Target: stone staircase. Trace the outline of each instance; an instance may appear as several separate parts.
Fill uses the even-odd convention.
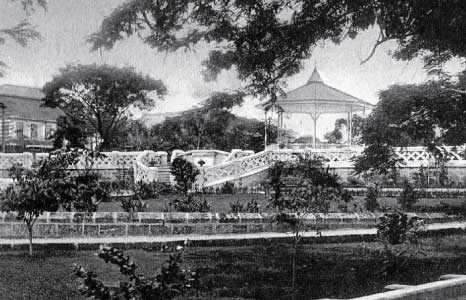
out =
[[[158,181],[161,182],[166,183],[170,183],[170,165],[163,165],[158,167]]]

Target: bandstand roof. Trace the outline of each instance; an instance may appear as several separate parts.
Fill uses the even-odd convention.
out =
[[[315,113],[319,114],[328,113],[340,113],[364,111],[373,107],[373,105],[359,98],[353,96],[340,90],[325,84],[316,68],[314,68],[313,72],[307,83],[303,86],[288,92],[285,95],[278,98],[276,103],[284,112],[295,113]],[[269,104],[267,103],[263,103],[258,106],[263,109]]]

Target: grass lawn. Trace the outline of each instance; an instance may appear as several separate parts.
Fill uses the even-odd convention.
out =
[[[414,255],[404,255],[396,258],[386,265],[380,252],[384,246],[379,243],[301,245],[298,262],[298,299],[335,298],[348,298],[382,291],[384,286],[392,283],[417,284],[437,280],[440,275],[449,273],[466,274],[466,237],[460,236],[430,238],[422,240],[421,252]],[[199,268],[201,279],[206,287],[203,298],[218,299],[290,299],[291,261],[290,257],[291,249],[289,245],[279,244],[271,246],[218,247],[188,248],[184,255],[184,265],[189,268]],[[74,252],[39,252],[31,259],[21,252],[0,252],[0,299],[5,300],[34,299],[39,300],[84,299],[78,292],[80,281],[72,275],[72,267],[74,263],[82,264],[86,269],[97,271],[100,279],[115,286],[121,278],[115,266],[107,264],[94,255],[94,251],[76,251]],[[144,274],[156,274],[161,265],[167,258],[169,254],[142,250],[127,251]]]
[[[211,195],[201,195],[209,202],[211,212],[230,212],[230,204],[239,201],[244,203],[252,199],[256,200],[260,206],[260,212],[274,212],[275,210],[267,207],[270,197],[269,195],[257,194],[215,194]],[[170,209],[169,203],[178,197],[181,197],[178,195],[161,195],[159,200],[147,200],[148,205],[148,211],[154,212],[169,211]],[[419,206],[434,207],[439,205],[443,202],[453,205],[460,205],[464,203],[464,199],[460,198],[442,199],[437,198],[435,199],[420,199],[417,204]],[[111,202],[105,202],[100,204],[99,211],[112,212],[123,211],[118,200]],[[359,212],[364,210],[364,196],[355,196],[351,203],[347,204],[350,211]],[[380,206],[391,207],[393,208],[398,207],[396,198],[390,197],[380,197],[378,200]],[[333,206],[330,210],[334,212],[338,211],[337,207]]]

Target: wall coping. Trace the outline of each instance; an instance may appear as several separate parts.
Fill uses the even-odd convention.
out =
[[[352,298],[351,300],[393,300],[397,299],[401,300],[416,299],[420,300],[435,299],[448,299],[466,295],[466,275],[455,278],[437,281],[427,283],[413,286],[407,286],[403,288],[386,292],[374,294],[356,298]]]
[[[200,213],[160,212],[153,212],[133,213],[134,218],[130,220],[130,215],[125,212],[97,212],[93,213],[77,212],[46,212],[37,218],[37,223],[121,223],[144,224],[173,223],[189,224],[198,223],[273,223],[276,213],[216,213],[212,212]],[[310,224],[341,223],[366,223],[376,224],[379,219],[384,213],[315,213],[306,215],[305,222]],[[428,223],[437,222],[446,222],[458,220],[459,216],[449,215],[442,213],[407,213],[411,217],[417,217],[423,219]],[[0,212],[0,223],[22,222],[17,217],[17,212]]]

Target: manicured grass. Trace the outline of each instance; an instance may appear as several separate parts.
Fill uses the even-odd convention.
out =
[[[209,195],[202,195],[208,202],[212,212],[230,212],[230,204],[239,201],[244,203],[254,198],[260,206],[260,212],[275,212],[275,209],[267,207],[270,199],[270,195],[258,194],[213,194]],[[148,211],[155,212],[167,211],[174,210],[168,205],[180,195],[161,195],[159,199],[155,200],[147,200],[148,205]],[[465,200],[461,198],[442,199],[437,198],[433,199],[420,199],[416,205],[420,207],[434,207],[439,206],[443,202],[454,206],[463,204]],[[348,204],[349,210],[355,212],[364,211],[364,196],[354,196],[352,202]],[[123,211],[119,201],[101,203],[99,207],[99,211],[112,212]],[[378,200],[380,206],[395,208],[398,208],[397,199],[392,197],[380,197]],[[338,210],[337,206],[333,205],[331,208],[330,212],[337,212]]]
[[[391,283],[416,284],[437,280],[440,275],[449,273],[466,274],[466,236],[452,236],[439,238],[430,238],[422,240],[420,252],[411,251],[393,260],[386,269],[381,253],[383,245],[379,243],[367,243],[302,245],[299,252],[298,265],[298,299],[337,298],[349,298],[382,291],[384,286]],[[272,246],[218,247],[188,248],[184,255],[184,265],[188,268],[198,268],[205,287],[203,298],[218,299],[290,299],[291,259],[291,249],[289,245],[277,244]],[[99,274],[99,278],[108,284],[117,285],[121,278],[116,267],[106,263],[94,255],[94,251],[79,251],[75,252],[54,252],[38,253],[32,259],[19,252],[0,252],[0,299],[7,300],[34,299],[38,300],[73,299],[84,299],[78,292],[80,281],[72,275],[73,262],[82,265],[88,270],[94,270]],[[139,250],[126,251],[145,274],[157,274],[161,265],[168,257],[167,253]]]

